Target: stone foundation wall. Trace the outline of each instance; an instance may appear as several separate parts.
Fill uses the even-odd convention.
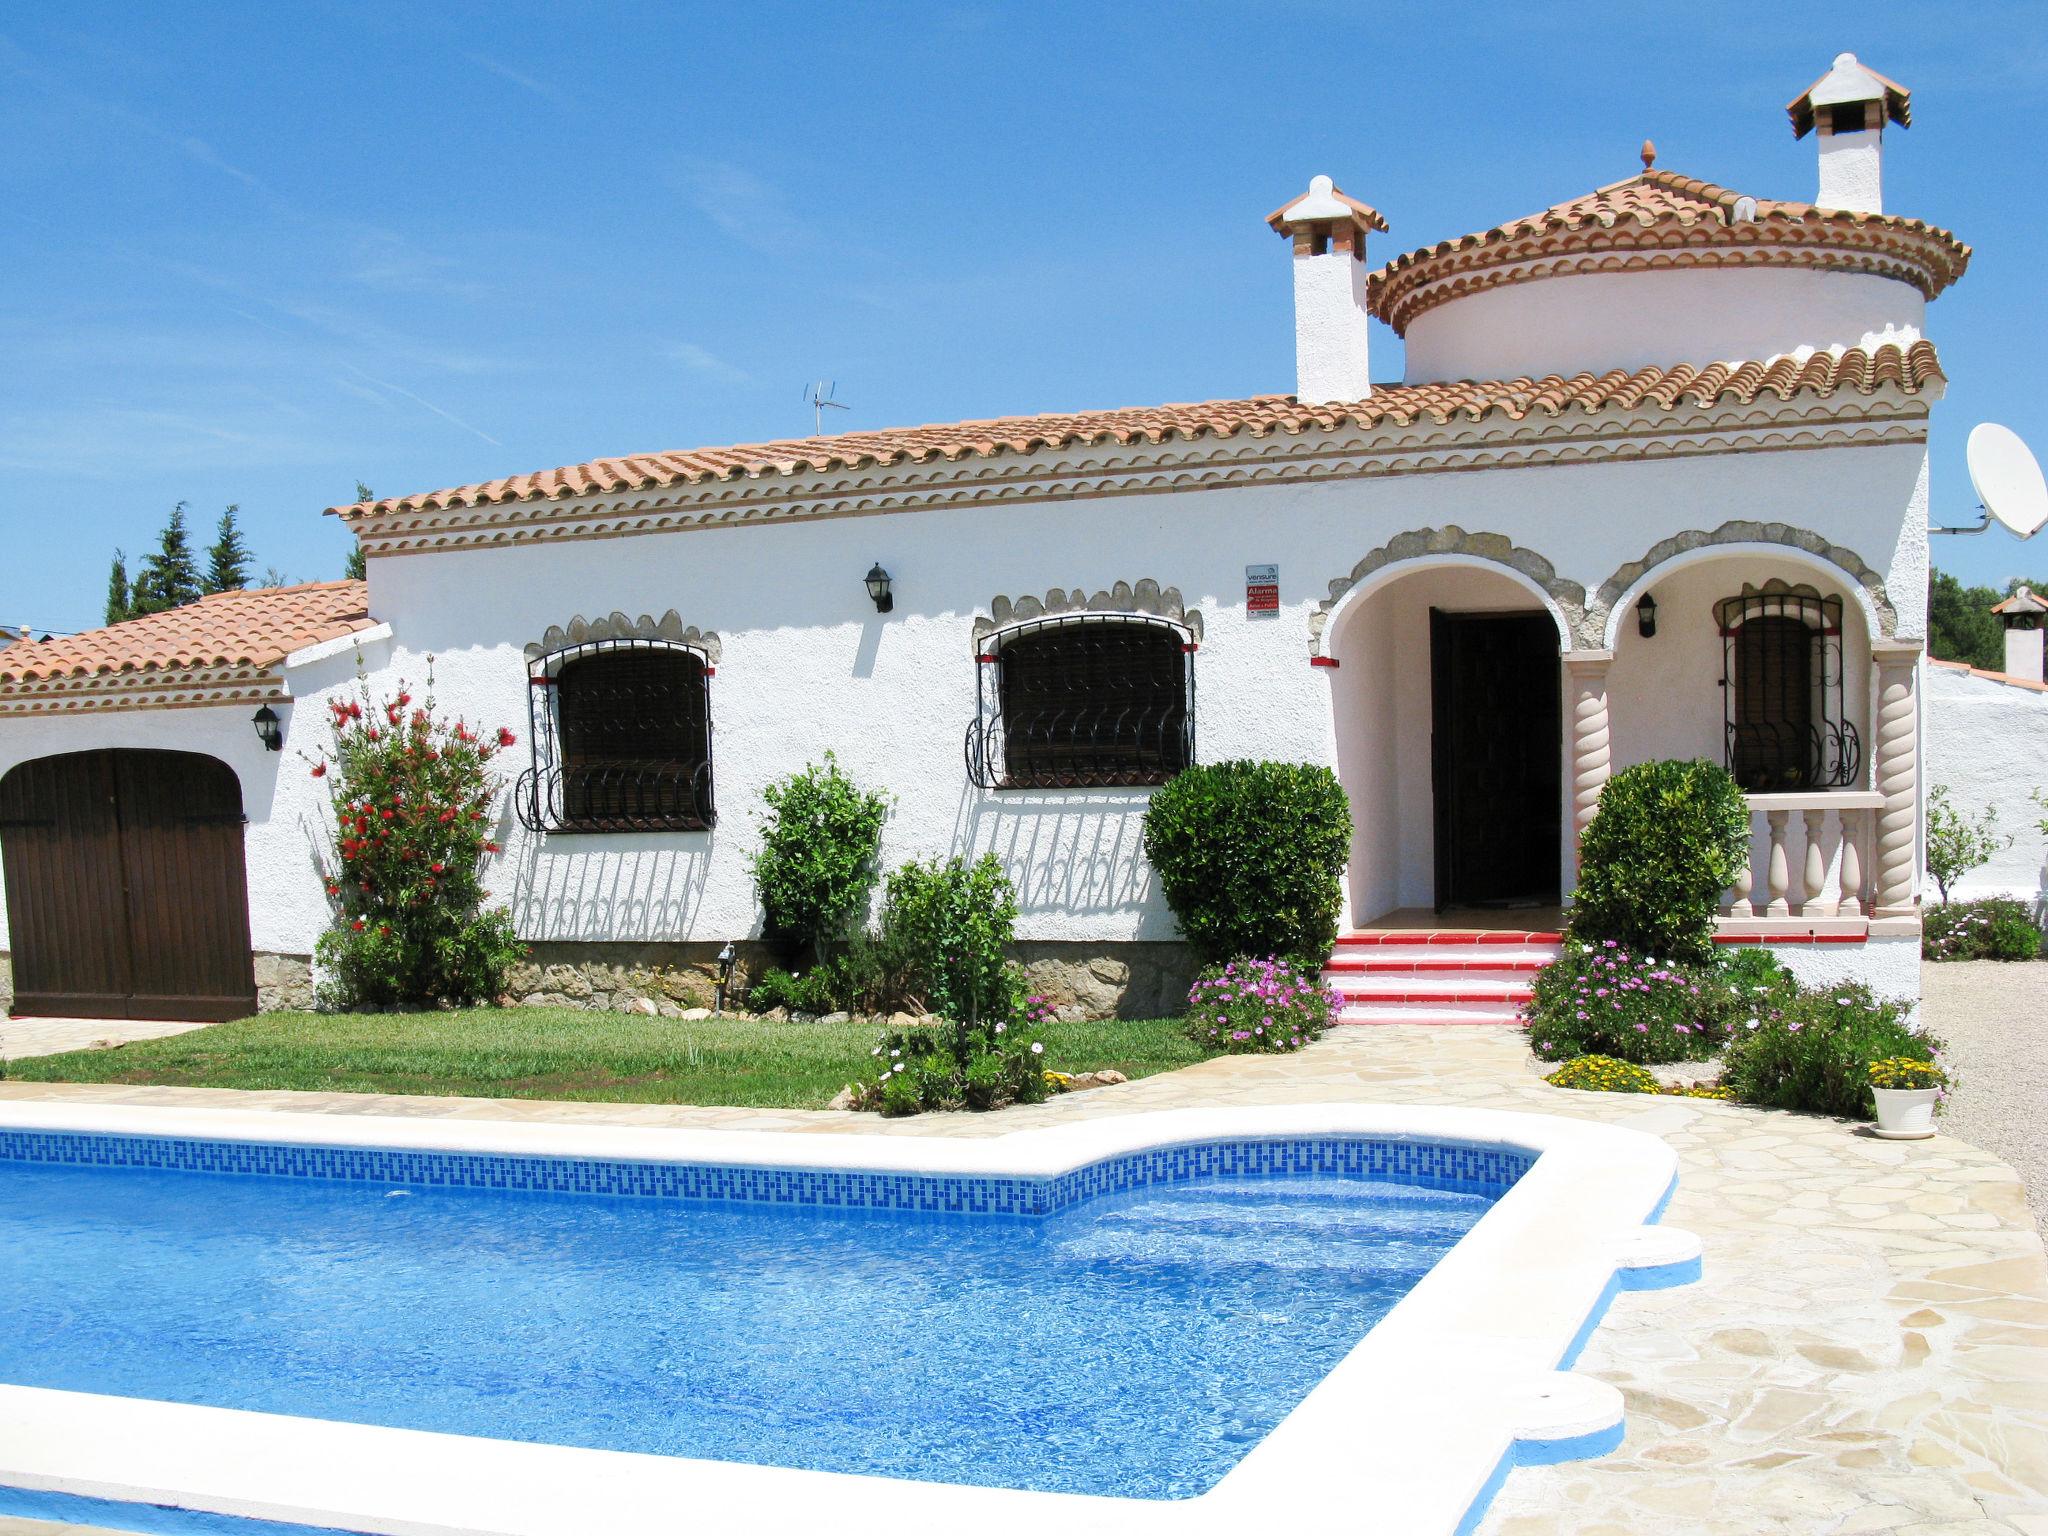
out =
[[[504,1000],[520,1006],[581,1008],[597,1011],[653,1011],[667,1017],[715,1005],[718,943],[669,943],[543,942],[531,945],[531,955],[508,974]],[[1023,965],[1029,990],[1047,996],[1064,1018],[1163,1017],[1180,1014],[1197,966],[1187,946],[1176,942],[1042,942],[1016,944],[1012,954]],[[736,986],[779,960],[775,949],[756,941],[739,944]]]
[[[1073,941],[1032,941],[1013,945],[1012,954],[1023,966],[1029,991],[1046,996],[1065,1019],[1176,1017],[1185,1010],[1187,993],[1198,969],[1192,951],[1184,943],[1153,941],[1103,942]]]
[[[314,1007],[315,995],[311,956],[257,951],[253,957],[259,1012],[302,1011]]]

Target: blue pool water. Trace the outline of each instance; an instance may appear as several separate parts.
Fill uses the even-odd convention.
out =
[[[1204,1492],[1258,1442],[1487,1209],[1500,1189],[1434,1188],[1350,1176],[1208,1177],[1085,1200],[1047,1216],[984,1218],[636,1198],[0,1162],[0,1381],[519,1440],[1018,1488],[1176,1499]]]

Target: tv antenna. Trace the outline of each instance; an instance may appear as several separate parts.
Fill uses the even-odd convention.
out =
[[[2039,462],[2016,433],[2001,425],[1987,422],[1974,427],[1968,439],[1966,455],[1971,479],[1984,514],[1975,525],[1945,527],[1929,525],[1932,534],[1972,534],[1985,532],[1994,520],[2021,540],[2029,539],[2048,522],[2048,485]]]
[[[817,381],[806,387],[803,398],[814,410],[814,435],[823,436],[822,422],[824,409],[851,410],[850,406],[833,398],[836,391],[836,381]]]

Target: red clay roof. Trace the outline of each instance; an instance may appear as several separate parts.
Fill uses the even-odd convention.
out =
[[[982,420],[605,459],[460,487],[327,509],[350,521],[382,515],[665,489],[740,478],[1018,454],[1083,444],[1159,444],[1169,440],[1406,424],[1426,418],[1437,423],[1560,414],[1568,409],[1703,406],[1726,400],[1744,404],[1762,395],[1870,393],[1887,383],[1913,394],[1944,377],[1932,345],[1921,340],[1904,349],[1894,345],[1758,363],[1694,365],[1504,381],[1375,386],[1366,400],[1311,407],[1285,396]]]
[[[2038,692],[2048,692],[2048,683],[1993,670],[1975,668],[1965,663],[1930,657],[1927,663],[1932,667],[1950,671],[1961,672],[1973,677],[2000,684]]]
[[[1415,309],[1408,301],[1416,289],[1456,273],[1513,262],[1532,261],[1580,250],[1669,252],[1685,246],[1754,254],[1759,247],[1790,246],[1803,252],[1804,264],[1828,266],[1827,253],[1859,269],[1876,259],[1933,298],[1963,274],[1971,253],[1951,232],[1914,218],[1820,207],[1805,202],[1752,199],[1754,215],[1739,221],[1734,216],[1745,194],[1669,171],[1647,168],[1636,176],[1484,231],[1447,240],[1398,256],[1372,275],[1373,312],[1402,331]]]
[[[370,627],[366,582],[345,580],[221,593],[175,609],[75,635],[10,645],[0,653],[0,685],[52,678],[222,666],[271,667],[296,650]]]
[[[2010,596],[1993,606],[1990,611],[1994,614],[2040,614],[2048,611],[2048,603],[2023,584]]]

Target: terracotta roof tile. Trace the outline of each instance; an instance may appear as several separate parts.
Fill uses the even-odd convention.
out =
[[[1487,230],[1416,249],[1393,259],[1371,276],[1373,312],[1401,330],[1417,311],[1415,290],[1479,268],[1551,258],[1570,251],[1595,250],[1606,256],[1631,249],[1667,255],[1678,248],[1720,253],[1729,260],[1758,260],[1766,248],[1789,247],[1800,252],[1802,264],[1825,268],[1836,262],[1860,271],[1875,264],[1933,298],[1962,275],[1972,252],[1948,230],[1907,217],[1819,207],[1810,203],[1749,198],[1728,188],[1666,170],[1647,168],[1634,177]],[[1753,204],[1754,214],[1739,221],[1735,216],[1741,203]],[[1546,269],[1523,274],[1527,277],[1553,275]]]
[[[1157,444],[1177,440],[1408,424],[1559,414],[1568,409],[1703,406],[1726,400],[1744,404],[1763,395],[1870,393],[1886,383],[1913,394],[1944,377],[1932,345],[1920,343],[1736,364],[1685,365],[1503,381],[1376,385],[1366,400],[1310,407],[1284,395],[1161,406],[993,419],[612,458],[432,492],[327,509],[351,522],[384,515],[678,488],[696,484],[815,471],[959,460],[1089,444]]]
[[[370,627],[366,582],[348,580],[221,593],[172,610],[74,635],[12,645],[0,652],[0,686],[43,679],[224,666],[268,668],[298,649]]]
[[[2037,614],[2048,613],[2048,603],[2023,584],[2010,596],[1993,606],[1990,610],[1993,614]]]
[[[2048,683],[1998,671],[1976,668],[1964,663],[1929,656],[1928,663],[1930,667],[1952,672],[1959,672],[1974,678],[2037,692],[2048,692]]]

